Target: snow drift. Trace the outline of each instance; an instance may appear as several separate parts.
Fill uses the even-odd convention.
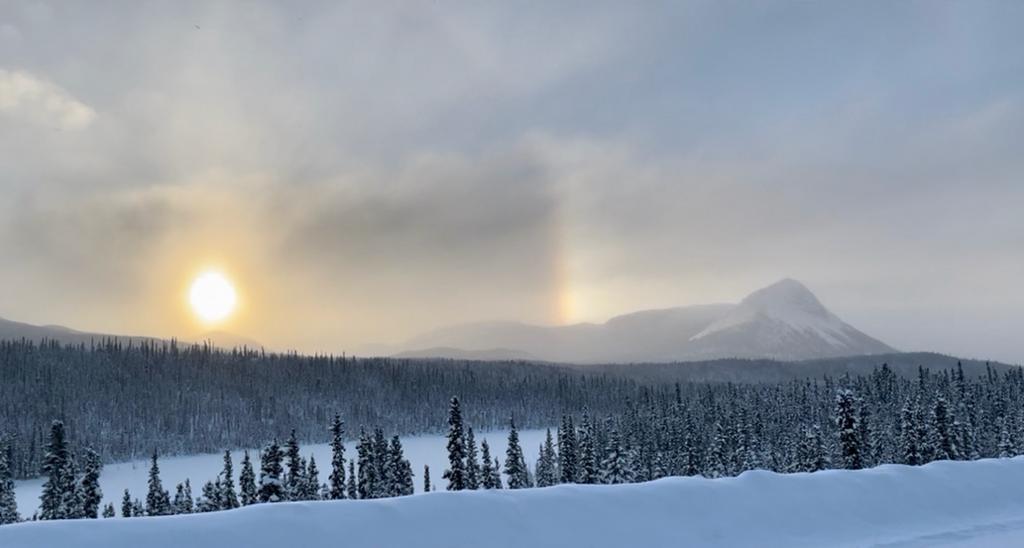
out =
[[[570,485],[518,491],[437,492],[394,499],[266,504],[226,512],[150,518],[36,522],[0,527],[0,545],[5,548],[136,547],[159,548],[243,546],[277,548],[281,546],[465,547],[784,546],[855,546],[876,545],[937,546],[950,544],[1017,545],[1024,540],[1024,457],[1020,458],[963,462],[936,462],[920,467],[887,465],[864,471],[836,471],[783,475],[758,470],[726,479],[670,478],[644,484],[605,486]]]

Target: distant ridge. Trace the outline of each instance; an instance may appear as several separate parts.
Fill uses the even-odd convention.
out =
[[[56,341],[65,344],[87,344],[91,342],[98,342],[105,339],[117,339],[122,341],[143,342],[158,342],[170,340],[157,337],[100,333],[80,331],[59,325],[45,325],[41,326],[0,318],[0,340],[30,340],[38,342],[44,340]],[[214,346],[229,349],[239,347],[245,347],[253,349],[263,348],[260,343],[248,338],[220,331],[213,331],[197,336],[192,340],[178,339],[179,342],[187,344],[198,343],[209,343]]]
[[[483,352],[497,348],[532,356],[540,360],[571,363],[666,362],[739,358],[766,358],[789,361],[822,358],[893,353],[895,349],[846,323],[825,308],[815,295],[800,282],[792,279],[784,279],[750,294],[738,304],[715,304],[642,311],[616,317],[602,324],[582,324],[548,327],[512,322],[486,322],[446,327],[416,337],[404,344],[399,356],[464,358],[467,352]]]

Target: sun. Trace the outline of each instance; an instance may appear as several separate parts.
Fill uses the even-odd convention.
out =
[[[208,271],[200,275],[192,282],[189,293],[189,302],[195,314],[203,321],[207,323],[214,323],[222,321],[230,315],[235,308],[237,300],[236,292],[230,281],[221,273],[214,271]]]

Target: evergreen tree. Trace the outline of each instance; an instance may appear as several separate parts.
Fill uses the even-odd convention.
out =
[[[474,434],[472,427],[468,427],[466,431],[465,446],[466,453],[465,468],[465,472],[466,489],[473,490],[479,489],[481,481],[480,476],[480,467]]]
[[[898,458],[900,463],[910,465],[919,465],[923,463],[918,436],[918,428],[914,421],[915,413],[912,402],[908,399],[905,403],[901,410],[900,420]]]
[[[287,500],[300,500],[302,490],[304,489],[306,483],[304,475],[305,467],[300,454],[300,450],[296,435],[296,431],[292,429],[288,440],[286,444],[285,452],[287,467],[287,472],[284,483],[284,493]]]
[[[821,436],[820,427],[816,424],[811,427],[806,429],[805,433],[799,443],[797,457],[798,463],[796,467],[798,471],[813,472],[828,469],[831,463],[826,450]]]
[[[498,457],[494,457],[492,471],[493,477],[492,475],[491,484],[493,489],[502,489],[503,487],[501,477],[501,466]]]
[[[536,487],[545,487],[554,485],[558,483],[558,473],[556,465],[557,459],[551,432],[548,428],[545,441],[541,446],[536,467]]]
[[[116,516],[115,508],[113,503],[107,503],[104,507],[102,514],[102,518],[112,518]]]
[[[424,465],[424,492],[431,492],[431,486],[429,469],[429,465]]]
[[[353,460],[349,460],[349,472],[346,486],[347,498],[352,499],[358,498],[358,491],[356,481],[355,464]]]
[[[255,475],[249,453],[245,450],[243,458],[242,467],[239,478],[240,504],[246,506],[253,504],[259,501],[259,495],[255,479]]]
[[[129,493],[128,489],[125,489],[122,501],[121,509],[122,517],[128,518],[129,517],[133,517],[133,509],[132,500]]]
[[[936,397],[930,417],[930,446],[934,449],[933,458],[937,460],[954,460],[959,458],[947,405],[945,398],[941,396]]]
[[[9,463],[11,453],[7,445],[0,440],[0,525],[15,523],[20,521],[11,470]]]
[[[578,458],[577,451],[577,443],[574,424],[571,416],[563,415],[560,427],[558,433],[558,467],[560,476],[559,481],[562,483],[575,483],[579,474],[577,467]]]
[[[1000,458],[1009,458],[1015,456],[1017,451],[1011,435],[1011,430],[1008,424],[1009,421],[1004,416],[1000,416],[997,420],[999,433],[998,452],[997,456]]]
[[[496,477],[499,483],[500,479],[496,470],[491,456],[488,442],[485,438],[481,443],[481,467],[480,474],[481,486],[485,489],[492,489],[496,488],[495,481]]]
[[[68,477],[69,466],[71,458],[67,443],[63,422],[54,420],[51,426],[49,442],[46,447],[43,461],[42,472],[46,479],[42,488],[39,520],[67,519],[73,512],[73,508],[69,508],[67,504],[68,499],[73,496],[74,488],[73,477]]]
[[[345,459],[344,455],[345,449],[343,438],[343,422],[339,415],[335,415],[331,428],[331,441],[330,443],[332,451],[331,472],[329,479],[329,487],[328,498],[332,500],[337,500],[345,498],[345,486],[346,482],[345,471]]]
[[[620,441],[618,430],[615,426],[610,425],[608,429],[609,434],[607,444],[604,451],[605,456],[601,463],[600,476],[601,483],[610,484],[615,484],[628,483],[633,481],[633,472],[630,467]]]
[[[852,391],[848,389],[842,389],[836,394],[835,419],[839,437],[839,445],[842,468],[854,470],[863,468],[863,461],[861,441],[858,422],[857,400]]]
[[[265,450],[261,456],[261,468],[258,497],[260,502],[278,502],[286,500],[282,478],[284,471],[282,463],[284,457],[279,445],[275,439]]]
[[[576,482],[583,484],[590,484],[599,482],[598,462],[596,456],[596,451],[594,430],[588,413],[583,413],[581,421],[581,425],[577,436],[579,453],[579,462]]]
[[[414,491],[413,476],[410,462],[404,458],[404,451],[398,435],[392,437],[389,453],[390,457],[389,470],[390,470],[391,496],[401,496],[412,495]]]
[[[145,517],[146,513],[145,507],[142,501],[137,498],[132,501],[131,506],[131,517]]]
[[[363,499],[374,498],[378,490],[378,485],[379,481],[377,475],[378,468],[374,452],[375,444],[369,435],[361,429],[359,441],[357,445],[358,471],[358,498]]]
[[[154,451],[151,460],[151,466],[149,471],[148,488],[145,510],[147,516],[159,516],[171,514],[171,509],[169,493],[163,489],[160,477],[160,472],[157,453]]]
[[[464,433],[460,405],[458,398],[453,396],[450,401],[448,422],[449,426],[447,449],[448,453],[449,465],[442,477],[448,481],[447,490],[452,491],[458,491],[466,489],[467,484],[466,475],[466,456],[464,442]]]
[[[710,478],[727,477],[730,473],[729,463],[731,459],[729,444],[725,431],[720,422],[716,421],[713,426],[710,446],[707,452],[707,459],[704,468],[704,474]]]
[[[78,508],[77,517],[96,519],[99,515],[99,507],[102,501],[102,491],[99,484],[99,479],[103,466],[99,454],[88,448],[85,453],[85,460],[83,474],[76,490],[78,501]]]
[[[223,504],[220,498],[222,488],[219,478],[215,481],[207,481],[202,488],[201,495],[196,504],[196,511],[201,513],[214,512],[222,509]]]
[[[240,503],[235,489],[233,475],[233,464],[230,451],[226,449],[223,459],[223,469],[221,475],[221,491],[219,499],[222,505],[221,509],[228,510],[240,507]]]
[[[518,433],[514,421],[511,420],[506,453],[505,472],[508,477],[507,484],[509,489],[520,489],[530,487],[530,481],[524,456],[519,443]]]
[[[319,475],[319,471],[316,464],[314,456],[311,454],[309,458],[307,467],[304,475],[306,482],[302,494],[301,500],[317,500],[321,498],[320,492]]]
[[[176,492],[173,500],[174,512],[180,514],[191,514],[194,510],[194,502],[189,478],[183,483],[176,484]]]
[[[372,443],[372,464],[374,471],[374,480],[371,491],[372,493],[371,498],[380,498],[392,496],[395,489],[394,485],[390,483],[388,478],[389,474],[388,469],[391,466],[389,445],[381,428],[375,428]],[[395,476],[395,472],[391,472],[392,480]]]

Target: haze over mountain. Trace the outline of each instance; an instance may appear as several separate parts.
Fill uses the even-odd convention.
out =
[[[487,322],[447,327],[418,336],[408,342],[398,356],[466,358],[468,352],[477,355],[518,353],[549,361],[574,362],[657,362],[736,358],[765,358],[793,360],[891,353],[893,348],[846,323],[825,308],[810,290],[796,280],[784,279],[749,295],[738,304],[715,304],[642,311],[615,317],[602,324],[589,323],[549,327],[513,322]]]

